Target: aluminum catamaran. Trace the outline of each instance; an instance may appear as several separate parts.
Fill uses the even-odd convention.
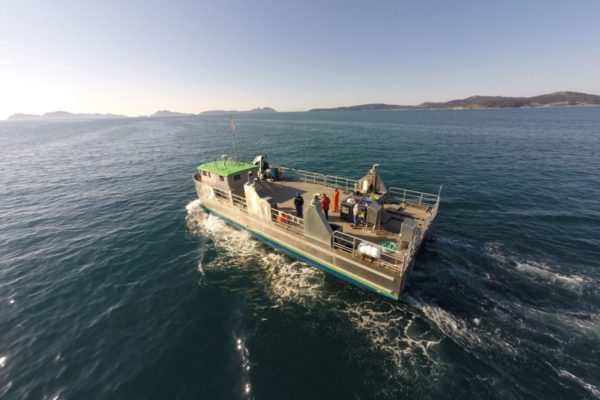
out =
[[[294,257],[347,281],[396,301],[402,292],[418,251],[431,231],[440,203],[440,195],[386,186],[380,176],[377,163],[363,178],[355,180],[285,167],[269,167],[266,156],[260,155],[252,162],[240,162],[226,157],[199,165],[193,179],[202,207],[231,224],[248,231],[256,238]],[[319,194],[332,192],[336,187],[339,192],[339,210],[325,215]],[[299,193],[305,199],[300,218],[297,214],[293,200]]]

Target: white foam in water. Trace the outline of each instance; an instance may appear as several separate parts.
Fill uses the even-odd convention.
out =
[[[407,314],[400,311],[397,305],[388,302],[370,301],[364,301],[359,303],[351,304],[344,303],[341,310],[355,326],[357,330],[368,337],[374,350],[379,351],[386,355],[396,368],[388,371],[392,379],[399,376],[406,378],[414,377],[419,371],[423,371],[423,365],[428,365],[427,374],[436,374],[444,367],[436,351],[437,346],[443,338],[430,332],[420,333],[415,332],[418,315],[413,313]]]
[[[445,335],[450,337],[459,342],[465,342],[468,344],[481,344],[481,337],[476,334],[467,326],[466,322],[454,316],[445,310],[436,305],[429,304],[419,299],[416,299],[410,296],[406,296],[408,302],[419,310]]]
[[[576,288],[586,283],[588,281],[579,275],[566,275],[553,271],[549,265],[532,261],[528,261],[520,262],[516,261],[516,269],[520,271],[540,278],[551,283],[560,284],[574,288]]]
[[[489,255],[502,265],[507,266],[515,270],[545,282],[560,285],[572,289],[578,289],[592,281],[575,274],[567,275],[555,271],[555,268],[546,263],[528,260],[520,260],[516,257],[512,256],[502,248],[501,244],[495,242],[485,244],[485,248]]]
[[[555,331],[558,327],[564,332],[568,332],[570,337],[575,333],[583,335],[593,341],[600,341],[600,313],[594,313],[585,312],[577,313],[569,313],[552,310],[545,310],[533,307],[515,301],[512,305],[514,311],[521,315],[523,319],[537,321],[545,326],[550,324]],[[542,334],[550,334],[545,330],[537,330]]]
[[[319,298],[319,288],[324,284],[324,273],[316,268],[299,261],[291,261],[282,254],[274,253],[263,254],[259,262],[264,266],[266,271],[269,285],[269,289],[275,301],[279,303],[287,301],[292,301],[306,305],[310,302]]]
[[[206,213],[201,207],[200,200],[194,200],[186,206],[188,213],[186,220],[187,226],[190,231],[202,234],[204,236],[212,238],[216,245],[225,250],[228,255],[236,257],[249,257],[256,254],[257,245],[256,241],[252,240],[251,235],[245,231],[239,230],[229,226],[221,219],[211,214]]]
[[[188,213],[189,214],[193,213],[193,212],[201,210],[201,200],[199,199],[197,199],[190,202],[186,205],[186,209]]]
[[[185,207],[188,213],[186,221],[189,230],[211,238],[218,247],[224,250],[227,255],[244,260],[254,260],[264,267],[267,277],[266,282],[268,290],[278,304],[287,301],[292,301],[300,303],[304,303],[318,295],[318,289],[324,281],[324,274],[319,270],[299,261],[292,261],[283,254],[270,252],[260,245],[248,232],[236,229],[228,225],[221,219],[204,211],[199,200],[194,200]],[[236,263],[216,261],[211,262],[211,267],[236,267]],[[200,262],[197,269],[204,274],[204,268]]]
[[[557,371],[559,376],[570,380],[575,382],[580,385],[585,389],[589,391],[591,394],[600,399],[600,388],[594,385],[588,383],[568,371],[562,369]]]
[[[432,367],[438,366],[439,360],[434,350],[443,338],[433,335],[428,335],[434,338],[418,336],[411,332],[417,316],[413,314],[408,318],[393,304],[369,301],[356,303],[336,302],[336,293],[323,290],[325,273],[300,261],[292,260],[280,253],[269,251],[259,245],[248,233],[229,226],[222,220],[203,211],[198,200],[189,203],[186,208],[188,212],[187,223],[190,230],[211,238],[218,247],[223,249],[229,256],[252,259],[265,268],[267,288],[277,307],[289,301],[306,306],[314,306],[326,301],[329,308],[335,307],[353,323],[359,332],[366,334],[375,349],[389,355],[396,368],[393,374],[410,375],[416,371],[415,366],[425,363]],[[413,302],[437,327],[439,331],[454,338],[468,337],[467,342],[480,342],[478,336],[470,332],[464,322],[457,319],[438,307],[414,300]],[[226,265],[230,268],[234,263],[217,261],[211,262],[211,267]],[[198,263],[199,270],[208,267]]]
[[[432,365],[436,363],[435,357],[429,352],[439,341],[410,336],[409,331],[413,322],[402,321],[402,317],[391,304],[386,311],[374,311],[370,301],[351,304],[335,301],[336,293],[324,290],[325,273],[314,267],[296,260],[291,260],[284,254],[267,250],[255,241],[246,233],[229,226],[223,221],[202,211],[198,202],[193,202],[188,205],[188,227],[192,230],[212,238],[216,245],[225,250],[228,255],[243,258],[250,258],[258,262],[266,273],[266,286],[269,294],[277,307],[289,302],[307,307],[313,307],[326,302],[328,308],[339,307],[340,314],[345,316],[355,325],[359,332],[366,334],[375,348],[389,355],[390,359],[400,370],[408,372],[413,370],[412,366],[422,363],[424,357]],[[231,266],[232,262],[222,263]]]
[[[518,353],[517,349],[507,341],[502,332],[498,330],[491,332],[480,329],[481,321],[479,318],[474,319],[471,324],[436,305],[427,303],[420,299],[406,296],[406,300],[412,305],[421,311],[426,317],[437,329],[440,332],[465,348],[472,348],[474,347],[501,351],[511,356],[516,356]]]
[[[200,276],[198,283],[200,285],[204,285],[206,277],[205,276],[205,272],[202,265],[202,261],[200,261],[197,265],[197,271],[199,272]]]
[[[189,203],[186,208],[188,212],[187,223],[190,230],[211,238],[218,247],[224,250],[228,256],[244,259],[252,259],[265,268],[267,289],[277,305],[292,302],[306,306],[314,306],[327,300],[329,307],[339,307],[340,314],[344,315],[355,325],[356,329],[368,337],[374,349],[386,353],[397,368],[391,373],[406,376],[414,374],[418,369],[413,367],[426,363],[433,369],[440,366],[439,358],[435,349],[445,335],[449,337],[464,346],[501,347],[510,353],[516,353],[512,346],[492,334],[486,334],[477,329],[481,323],[479,319],[468,324],[439,307],[408,296],[407,301],[419,310],[436,327],[437,331],[426,336],[415,335],[412,331],[418,315],[413,314],[407,318],[405,314],[400,312],[394,304],[366,301],[355,303],[336,302],[335,293],[323,290],[325,276],[323,272],[302,262],[290,259],[281,253],[269,251],[259,245],[248,233],[229,226],[222,220],[203,211],[198,200]],[[235,263],[215,261],[211,262],[211,267],[231,266]],[[205,267],[200,262],[197,269],[203,271]]]

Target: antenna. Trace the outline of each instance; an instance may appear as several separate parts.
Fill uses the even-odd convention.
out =
[[[235,120],[232,119],[234,118],[230,118],[229,124],[232,135],[233,145],[234,155],[234,159],[237,163],[238,159],[238,148],[236,136],[236,125]]]

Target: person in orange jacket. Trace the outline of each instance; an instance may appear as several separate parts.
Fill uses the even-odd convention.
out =
[[[339,212],[339,192],[337,188],[335,188],[333,194],[333,212]]]

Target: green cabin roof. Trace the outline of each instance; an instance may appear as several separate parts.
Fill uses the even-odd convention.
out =
[[[204,171],[217,174],[223,176],[229,176],[239,174],[250,171],[256,170],[258,167],[252,164],[248,163],[230,160],[218,160],[213,162],[204,163],[198,166],[198,170]]]

